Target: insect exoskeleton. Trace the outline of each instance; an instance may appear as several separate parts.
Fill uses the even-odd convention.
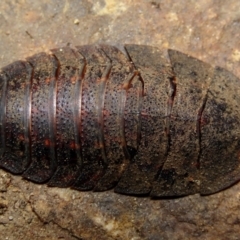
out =
[[[40,53],[28,58],[24,61],[17,61],[3,68],[0,77],[0,167],[14,174],[21,174],[24,178],[37,183],[45,183],[53,187],[70,187],[80,190],[104,191],[113,188],[118,193],[133,195],[148,195],[152,197],[174,197],[198,193],[206,195],[220,191],[240,180],[240,135],[239,131],[240,119],[240,80],[230,72],[220,67],[214,67],[197,59],[175,50],[168,50],[168,58],[156,47],[140,45],[125,45],[126,54],[115,47],[107,45],[87,45],[73,48],[67,47],[51,50],[51,53]]]

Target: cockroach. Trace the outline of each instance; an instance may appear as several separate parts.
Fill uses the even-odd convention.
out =
[[[195,58],[175,50],[169,50],[167,59],[158,48],[144,45],[125,45],[126,55],[115,47],[107,45],[86,45],[73,48],[67,47],[52,50],[48,53],[40,53],[28,58],[24,61],[17,61],[1,69],[0,78],[0,167],[12,173],[36,183],[45,183],[52,187],[69,187],[79,190],[103,191],[114,188],[114,192],[130,195],[148,195],[152,197],[178,197],[197,193],[204,195],[216,193],[236,183],[240,178],[240,80],[230,72],[220,67],[214,67]]]

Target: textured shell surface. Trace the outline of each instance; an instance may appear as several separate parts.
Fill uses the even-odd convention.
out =
[[[40,53],[21,61],[15,62],[3,68],[0,75],[0,167],[12,173],[36,183],[44,183],[52,187],[69,187],[79,190],[103,191],[114,188],[117,193],[132,195],[148,195],[152,197],[176,197],[198,193],[202,195],[212,194],[228,187],[240,180],[240,107],[240,80],[226,69],[215,67],[176,50],[168,50],[168,58],[164,58],[159,48],[142,45],[125,45],[125,54],[115,47],[107,45],[86,45],[73,48],[67,47],[52,50],[48,53]]]

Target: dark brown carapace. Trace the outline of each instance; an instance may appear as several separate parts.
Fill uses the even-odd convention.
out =
[[[149,195],[153,197],[173,197],[199,193],[203,195],[215,193],[232,185],[240,179],[240,80],[225,69],[215,67],[175,50],[169,50],[169,59],[164,58],[159,49],[150,46],[134,45],[125,45],[126,55],[115,47],[104,45],[94,46],[90,45],[73,48],[53,49],[50,54],[41,53],[28,58],[24,61],[18,61],[2,69],[0,78],[0,167],[37,183],[46,183],[50,186],[69,187],[80,190],[102,191],[114,188],[115,192],[132,195]]]

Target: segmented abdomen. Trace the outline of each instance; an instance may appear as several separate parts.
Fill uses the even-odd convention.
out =
[[[171,50],[169,52],[170,61],[164,59],[157,48],[134,45],[126,45],[128,58],[115,47],[103,45],[99,46],[88,45],[74,48],[53,49],[50,54],[41,53],[3,68],[0,78],[0,166],[13,173],[20,174],[25,178],[38,183],[46,182],[49,186],[70,187],[80,190],[89,190],[102,191],[115,187],[116,192],[127,194],[149,194],[154,197],[187,195],[195,193],[210,194],[225,188],[239,180],[240,176],[239,156],[240,152],[240,138],[239,134],[240,114],[238,106],[240,99],[240,80],[224,69],[216,68],[179,52]]]

